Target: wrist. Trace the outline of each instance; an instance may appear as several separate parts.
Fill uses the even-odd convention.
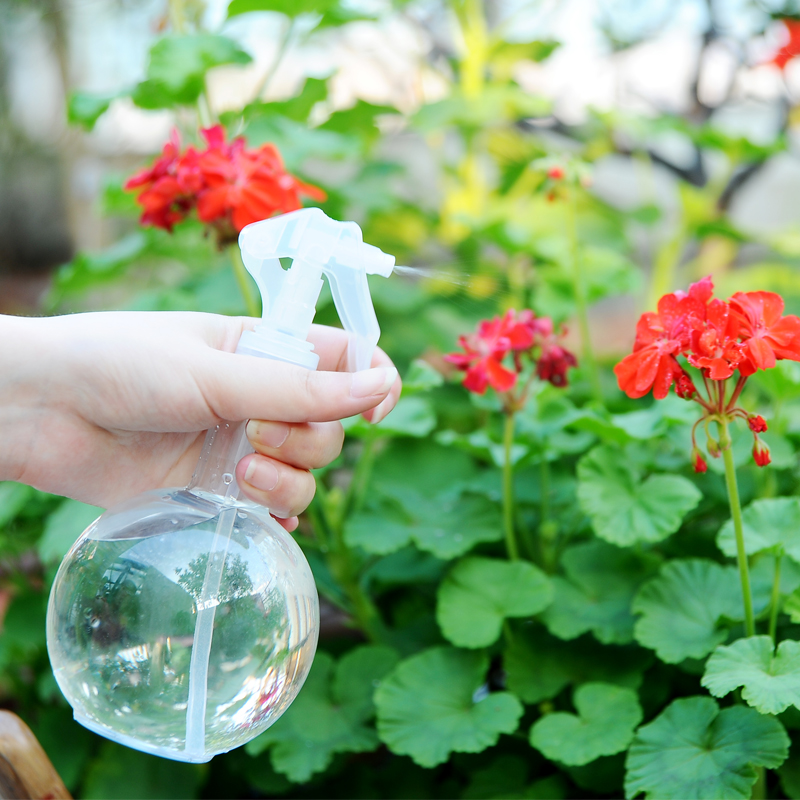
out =
[[[0,479],[26,482],[25,477],[32,452],[37,448],[36,435],[36,418],[43,416],[46,387],[41,375],[36,374],[42,363],[41,357],[36,355],[37,319],[0,315],[0,404]]]

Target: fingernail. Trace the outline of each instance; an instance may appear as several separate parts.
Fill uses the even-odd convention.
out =
[[[268,491],[272,490],[277,486],[279,479],[279,474],[277,468],[270,462],[262,458],[255,457],[250,460],[244,476],[244,480],[253,487],[262,491]]]
[[[374,368],[357,372],[352,375],[351,396],[357,398],[362,398],[385,393],[394,383],[398,375],[396,368]]]
[[[382,421],[388,412],[389,408],[388,409],[389,404],[385,399],[374,409],[370,422],[373,424],[377,424]]]
[[[279,448],[288,438],[290,431],[290,426],[284,423],[258,420],[250,420],[247,425],[246,430],[247,435],[250,440],[270,448]]]

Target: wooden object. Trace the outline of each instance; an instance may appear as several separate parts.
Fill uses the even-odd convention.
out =
[[[11,712],[0,710],[0,800],[71,800],[71,796],[39,743],[29,728],[21,719]]]

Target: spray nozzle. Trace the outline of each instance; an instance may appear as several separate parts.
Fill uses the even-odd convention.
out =
[[[322,286],[322,273],[328,277],[336,307],[344,329],[351,334],[348,352],[349,370],[368,369],[380,331],[373,307],[366,276],[373,273],[388,277],[394,268],[394,257],[363,241],[360,227],[355,222],[340,222],[330,219],[319,208],[307,208],[246,226],[240,234],[239,241],[244,264],[256,282],[262,295],[262,323],[245,343],[255,351],[259,349],[257,339],[268,340],[271,352],[282,347],[292,350],[292,360],[298,361],[297,349],[306,350],[308,366],[315,367],[317,360],[306,341]],[[292,259],[291,267],[284,269],[280,259]]]

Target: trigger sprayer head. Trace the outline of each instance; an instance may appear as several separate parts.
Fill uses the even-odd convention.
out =
[[[318,208],[307,208],[251,224],[242,230],[239,241],[245,266],[255,280],[261,292],[263,308],[262,323],[257,330],[262,338],[271,330],[270,339],[288,339],[305,343],[315,314],[315,308],[322,286],[322,273],[328,276],[334,301],[344,328],[351,334],[350,360],[354,369],[368,366],[372,351],[378,340],[380,331],[373,308],[366,277],[371,274],[388,277],[394,269],[395,259],[378,248],[363,242],[361,230],[356,223],[332,220]],[[286,271],[281,265],[281,258],[292,258],[292,266]]]

